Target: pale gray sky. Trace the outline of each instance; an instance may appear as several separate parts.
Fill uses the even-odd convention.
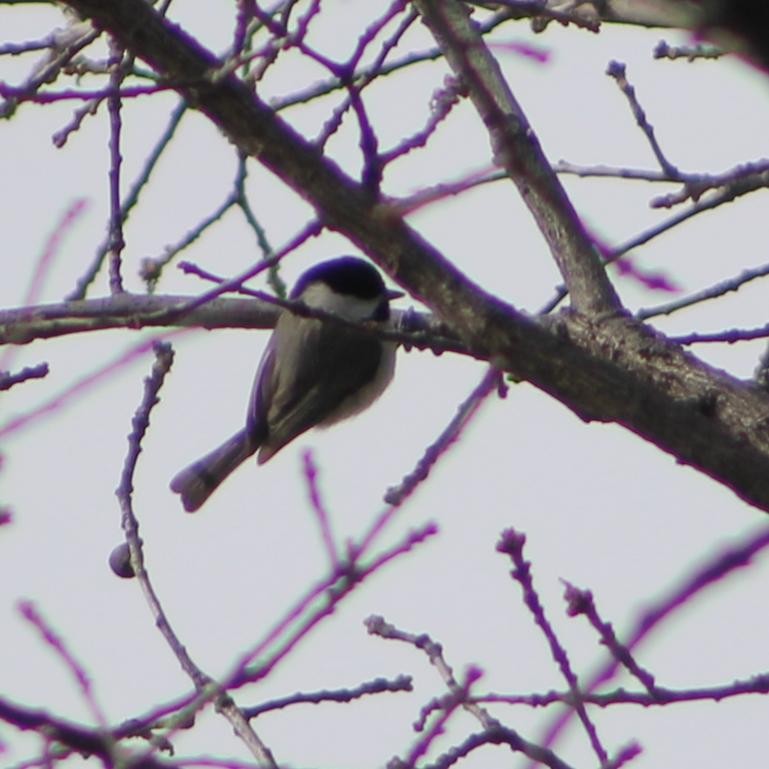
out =
[[[400,514],[386,542],[431,519],[439,523],[440,535],[370,579],[266,681],[236,696],[244,706],[300,690],[352,686],[376,676],[414,675],[416,692],[374,696],[350,705],[300,706],[258,718],[253,726],[283,764],[324,767],[382,766],[416,739],[410,727],[427,699],[445,693],[439,677],[417,650],[368,636],[361,621],[374,612],[408,631],[431,633],[458,674],[473,663],[486,671],[477,691],[536,692],[566,688],[494,545],[505,526],[524,531],[539,593],[578,673],[589,671],[604,654],[584,620],[565,617],[561,578],[593,591],[603,616],[620,631],[710,554],[766,520],[728,491],[616,426],[585,425],[563,406],[525,384],[486,404],[477,420]],[[176,361],[154,413],[136,476],[135,503],[150,572],[170,619],[194,659],[212,676],[222,676],[305,589],[324,575],[328,565],[301,476],[301,451],[312,446],[339,540],[359,536],[382,507],[382,494],[412,467],[483,373],[481,364],[453,356],[401,351],[395,383],[369,412],[332,430],[304,435],[265,467],[244,466],[196,516],[186,516],[166,485],[177,470],[239,427],[266,332],[197,332],[176,339]],[[126,436],[152,359],[146,354],[78,399],[4,441],[3,497],[15,510],[14,524],[0,531],[1,694],[88,723],[91,717],[67,671],[16,612],[19,599],[31,599],[88,669],[99,701],[113,723],[188,691],[190,685],[155,628],[136,583],[115,579],[105,561],[122,536],[115,493],[126,449]],[[536,37],[520,24],[503,28],[499,39],[538,46],[551,54],[544,64],[508,52],[499,55],[511,85],[551,159],[652,168],[655,162],[617,87],[604,73],[609,60],[622,59],[669,159],[688,171],[716,172],[765,155],[769,115],[765,81],[739,62],[689,64],[651,59],[660,32],[605,28],[601,36],[558,28]],[[89,209],[68,235],[46,282],[41,301],[57,301],[72,288],[104,234],[107,209],[107,122],[102,111],[57,151],[49,137],[69,121],[74,103],[22,106],[13,121],[0,123],[0,228],[6,260],[0,296],[3,307],[21,303],[38,254],[60,215],[79,197]],[[550,297],[559,275],[514,187],[498,183],[425,208],[413,216],[413,224],[474,280],[524,309],[535,310]],[[769,627],[762,611],[769,572],[765,559],[700,597],[654,635],[637,656],[663,686],[722,685],[766,669]],[[765,703],[755,698],[661,709],[619,708],[592,712],[610,751],[637,739],[645,748],[635,767],[753,765],[764,751]],[[127,286],[139,291],[138,260],[162,253],[225,197],[234,173],[233,150],[201,116],[190,115],[126,231]],[[764,196],[756,195],[687,224],[637,252],[640,265],[667,273],[689,292],[766,262]],[[112,331],[34,343],[16,351],[13,369],[47,360],[52,374],[3,394],[0,422],[25,412],[140,341],[138,333]],[[469,103],[451,114],[427,148],[398,162],[387,179],[388,192],[403,194],[489,164],[489,144]],[[647,205],[662,190],[643,183],[565,178],[576,206],[594,231],[615,245],[667,216]],[[367,103],[385,147],[423,126],[429,96],[444,80],[441,65],[423,65],[372,90]],[[714,330],[766,322],[766,283],[660,322],[663,331]],[[279,247],[304,225],[310,209],[253,163],[248,192],[274,246]],[[220,274],[237,274],[256,258],[253,237],[232,213],[183,256]],[[146,98],[125,105],[125,179],[134,178],[175,100],[170,96]],[[342,56],[381,3],[326,2],[313,42]],[[208,712],[203,725],[176,738],[177,754],[250,758],[225,721]],[[173,12],[207,46],[220,51],[229,42],[230,18],[180,1]],[[49,8],[20,5],[0,10],[5,41],[43,36],[57,15]],[[696,347],[702,358],[745,378],[753,371],[762,344]],[[308,242],[284,267],[290,280],[312,261],[355,250],[337,234]],[[285,57],[262,95],[308,85],[319,75],[294,57]],[[492,713],[533,741],[549,714],[499,705]],[[585,735],[575,724],[555,749],[575,767],[596,766]],[[349,120],[329,145],[342,166],[353,171],[359,160],[355,127]],[[5,765],[16,765],[32,752],[33,740],[0,726]],[[668,300],[617,278],[617,288],[632,309]],[[157,290],[195,294],[204,286],[170,268]],[[296,126],[317,131],[326,103],[287,113]],[[479,727],[460,713],[432,757]],[[34,59],[2,57],[0,79],[16,83]],[[420,48],[430,44],[427,31],[417,25],[405,43]],[[466,760],[467,767],[488,766],[489,747]],[[103,275],[93,297],[107,292]]]

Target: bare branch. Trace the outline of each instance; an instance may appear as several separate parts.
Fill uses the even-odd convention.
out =
[[[273,328],[279,312],[279,307],[253,298],[249,299],[222,297],[183,313],[178,312],[189,305],[191,297],[185,296],[126,294],[102,298],[26,307],[0,311],[0,344],[26,344],[36,339],[51,338],[74,333],[115,328],[183,327],[216,328],[243,328],[264,329]],[[174,321],[165,320],[173,314]]]
[[[333,532],[329,512],[323,501],[318,484],[318,470],[311,450],[305,450],[302,455],[305,481],[307,485],[310,503],[321,532],[321,536],[330,562],[331,570],[337,570],[340,565],[340,558]]]
[[[362,547],[350,545],[348,560],[342,563],[301,598],[267,634],[264,639],[243,655],[225,681],[226,688],[231,689],[264,679],[268,675],[324,620],[332,615],[342,600],[373,574],[394,560],[399,558],[437,534],[437,527],[431,522],[419,528],[408,532],[393,546],[373,557],[369,563],[361,563]]]
[[[124,62],[124,51],[114,38],[110,38],[110,54],[108,65],[110,72],[110,93],[107,100],[110,130],[109,152],[110,156],[109,181],[109,191],[110,213],[108,229],[108,244],[109,282],[111,294],[122,293],[124,289],[121,271],[122,252],[125,246],[123,231],[123,220],[121,202],[121,184],[122,152],[121,148],[122,122],[121,112],[122,102],[119,91],[126,73]]]
[[[469,281],[386,205],[380,204],[280,119],[243,84],[230,75],[217,81],[218,59],[180,31],[166,24],[149,6],[139,0],[116,0],[108,5],[94,0],[67,0],[67,4],[121,38],[123,44],[171,79],[200,85],[184,91],[242,150],[251,154],[314,204],[329,227],[342,231],[415,296],[422,299],[453,328],[463,342],[502,369],[549,392],[585,418],[615,421],[732,488],[741,498],[762,509],[769,509],[769,436],[762,426],[769,415],[769,403],[759,390],[724,375],[627,318],[564,316],[544,324],[522,315]],[[713,408],[713,393],[718,393],[717,408]]]
[[[0,104],[0,119],[11,117],[21,102],[25,100],[26,96],[36,93],[42,85],[55,81],[69,62],[82,50],[96,40],[100,34],[87,21],[78,21],[71,24],[66,30],[58,31],[51,36],[51,45],[48,49],[46,57],[22,86],[16,94],[5,98],[4,102]]]
[[[533,761],[538,761],[552,769],[570,769],[569,765],[560,759],[555,753],[534,743],[528,742],[515,731],[504,727],[483,708],[479,706],[477,700],[468,694],[467,688],[456,681],[452,669],[445,659],[441,645],[432,640],[427,634],[415,634],[404,631],[387,622],[383,617],[374,615],[366,619],[365,624],[369,633],[387,640],[395,640],[407,643],[425,652],[432,665],[436,668],[452,696],[448,706],[455,708],[457,703],[479,720],[483,727],[483,731],[468,738],[462,743],[449,751],[432,766],[441,768],[450,766],[458,760],[484,744],[506,744],[515,752],[520,752]],[[419,740],[413,750],[421,754],[424,741]],[[393,765],[398,768],[408,766],[407,762],[396,760]],[[480,671],[475,671],[468,681],[477,676]],[[435,735],[431,732],[428,739]]]
[[[646,670],[635,660],[630,651],[618,640],[611,624],[604,621],[600,616],[597,610],[592,593],[586,590],[581,590],[565,581],[566,588],[564,597],[568,607],[567,611],[570,616],[584,615],[599,635],[602,644],[608,648],[616,660],[624,666],[631,675],[635,676],[651,695],[655,694],[656,686],[653,674]]]
[[[684,59],[688,62],[692,62],[698,60],[715,60],[725,56],[725,51],[715,46],[699,44],[695,45],[679,45],[671,46],[665,41],[660,41],[654,49],[654,58],[673,60]]]
[[[622,645],[631,652],[664,621],[673,615],[678,608],[692,600],[703,591],[748,565],[769,546],[769,527],[761,526],[736,543],[722,549],[663,596],[650,608],[640,613]],[[600,686],[615,677],[622,664],[613,656],[608,662],[587,678],[583,688],[584,692],[592,692]],[[545,731],[544,744],[551,744],[571,719],[573,710],[557,716]],[[753,679],[757,693],[763,693],[763,688],[769,686],[769,682],[764,676]],[[716,694],[712,699],[718,699],[717,692],[721,688],[717,687],[710,694]],[[655,697],[660,696],[660,686],[655,691]],[[710,699],[709,694],[703,694],[702,699]],[[652,697],[647,694],[640,697]]]
[[[761,327],[750,329],[731,329],[712,333],[700,332],[694,332],[689,334],[672,336],[669,338],[679,344],[688,346],[693,344],[714,343],[720,343],[731,344],[743,341],[749,341],[766,338],[769,334],[769,325],[765,325]]]
[[[102,759],[106,766],[114,766],[114,738],[109,734],[65,721],[44,711],[32,709],[11,702],[5,699],[0,699],[0,719],[22,730],[28,730],[47,735],[48,739],[60,743],[70,749],[84,755],[96,756]],[[161,761],[151,755],[131,756],[126,755],[123,759],[136,769],[170,769],[172,765]]]
[[[18,384],[34,379],[44,378],[49,372],[49,368],[47,363],[42,363],[37,365],[23,368],[20,372],[14,373],[0,371],[0,391],[5,391]]]
[[[645,691],[638,692],[628,691],[622,688],[600,693],[591,693],[583,692],[580,696],[583,703],[604,708],[616,705],[634,704],[645,708],[656,706],[661,707],[676,703],[704,701],[720,702],[729,698],[740,697],[750,694],[765,695],[769,694],[769,674],[760,674],[746,679],[742,679],[716,686],[685,689],[672,689],[656,685],[653,692]],[[570,692],[550,692],[546,694],[512,695],[494,693],[473,697],[473,701],[483,704],[503,703],[513,705],[524,705],[532,707],[544,707],[555,704],[572,704],[574,698]]]
[[[168,148],[187,109],[186,103],[181,102],[172,112],[165,128],[154,147],[149,153],[140,174],[133,184],[120,208],[120,220],[124,225],[133,209],[136,205],[144,188],[148,182],[160,159]],[[67,298],[71,300],[84,299],[89,288],[102,266],[108,254],[110,245],[109,231],[107,236],[97,249],[93,262],[78,280],[75,287]]]
[[[204,706],[206,699],[215,700],[217,709],[229,720],[235,731],[256,758],[269,767],[277,768],[270,750],[258,737],[231,698],[194,662],[172,627],[150,580],[144,563],[143,546],[139,534],[139,524],[133,509],[133,477],[143,438],[149,425],[150,412],[158,400],[158,393],[173,361],[173,352],[169,344],[158,344],[155,348],[156,360],[150,375],[145,381],[144,395],[132,422],[133,429],[128,438],[129,447],[119,485],[116,492],[122,513],[121,521],[130,553],[131,566],[147,602],[156,625],[184,670],[201,696],[200,706]]]
[[[438,758],[435,762],[426,765],[424,769],[447,769],[475,750],[485,745],[507,745],[514,752],[520,752],[527,756],[530,760],[554,769],[572,769],[570,765],[565,762],[550,750],[525,740],[515,731],[497,724],[491,728],[471,735]]]
[[[743,271],[737,276],[731,279],[720,282],[713,286],[676,301],[654,307],[641,309],[634,314],[639,320],[645,320],[662,315],[669,315],[682,309],[696,305],[705,301],[721,297],[730,292],[736,291],[744,285],[752,281],[769,275],[769,264],[761,267]]]
[[[502,165],[518,187],[541,231],[568,287],[574,308],[581,312],[592,314],[616,311],[620,306],[618,298],[606,275],[599,253],[590,239],[556,175],[552,170],[526,118],[480,34],[470,22],[466,6],[457,0],[418,0],[414,3],[421,13],[455,73],[464,83],[475,106],[489,133],[495,160]]]
[[[42,294],[45,283],[61,250],[65,237],[87,208],[87,202],[83,199],[78,199],[71,203],[57,221],[35,261],[34,271],[30,280],[22,301],[23,306],[33,305],[38,302]],[[0,371],[10,368],[15,357],[15,351],[11,348],[6,348],[0,355]]]
[[[626,75],[626,65],[616,61],[611,61],[607,70],[607,74],[612,77],[628,100],[637,123],[646,137],[663,173],[670,178],[680,178],[680,172],[677,167],[670,162],[663,152],[659,143],[656,138],[653,127],[649,121],[638,99],[634,88],[629,82]]]
[[[480,382],[458,408],[457,413],[435,442],[428,447],[414,469],[401,482],[398,486],[389,488],[385,494],[384,501],[390,505],[400,505],[413,493],[417,486],[427,478],[432,468],[439,460],[460,437],[489,395],[496,389],[502,394],[504,392],[501,375],[495,368],[489,367]]]
[[[546,638],[553,657],[567,682],[572,698],[572,705],[580,720],[588,736],[592,748],[601,764],[606,764],[608,755],[599,738],[596,727],[588,714],[581,697],[581,691],[576,674],[573,670],[567,654],[546,616],[534,586],[531,574],[531,565],[523,556],[525,536],[511,528],[503,532],[496,548],[498,552],[509,556],[515,566],[510,575],[521,585],[525,605],[529,608],[536,623]]]
[[[450,693],[458,697],[458,702],[486,728],[492,728],[497,724],[496,720],[483,708],[477,706],[467,700],[467,685],[463,686],[458,683],[451,667],[445,659],[441,644],[434,641],[425,633],[414,634],[400,629],[385,620],[383,616],[373,615],[365,619],[365,625],[368,633],[387,640],[395,640],[412,645],[426,654],[430,662],[436,669]],[[470,676],[474,680],[479,677],[480,671]]]
[[[347,703],[365,696],[387,692],[413,691],[413,683],[411,677],[404,675],[392,680],[377,678],[350,689],[323,690],[306,693],[299,693],[278,699],[270,700],[253,707],[243,708],[243,712],[246,718],[251,719],[265,713],[298,704],[312,703],[317,704],[326,702]]]
[[[75,680],[80,690],[92,716],[102,730],[106,730],[107,722],[103,711],[97,700],[90,678],[83,666],[67,646],[62,638],[45,619],[31,601],[21,601],[18,605],[19,612],[38,631],[45,642],[63,662]]]

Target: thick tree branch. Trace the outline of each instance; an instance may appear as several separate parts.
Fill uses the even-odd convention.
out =
[[[570,294],[572,306],[583,313],[598,313],[616,310],[619,306],[619,300],[606,274],[599,252],[584,228],[566,193],[546,157],[522,109],[510,89],[495,58],[491,54],[476,26],[471,21],[466,5],[458,0],[415,0],[415,4],[455,73],[462,80],[488,132],[496,162],[504,167],[535,219],[548,244]]]
[[[242,289],[243,293],[254,293],[253,298],[217,297],[203,302],[200,297],[166,295],[116,294],[106,297],[0,310],[0,344],[26,344],[36,340],[99,330],[186,327],[213,329],[235,328],[242,329],[273,329],[282,307],[304,317],[313,317],[345,325],[353,325],[378,336],[418,349],[430,349],[438,353],[449,352],[471,354],[446,325],[433,316],[410,309],[405,311],[393,310],[392,328],[385,330],[365,324],[353,324],[332,314],[297,303],[272,297]],[[0,371],[0,390],[7,389],[19,380],[14,376],[3,377]],[[42,372],[25,370],[23,379],[44,376]]]
[[[399,282],[446,321],[474,354],[555,396],[583,418],[617,422],[734,490],[741,498],[764,510],[769,510],[769,401],[756,386],[737,380],[703,363],[636,321],[620,317],[592,319],[568,313],[546,322],[534,321],[472,283],[404,221],[391,207],[377,200],[289,126],[232,74],[217,75],[221,63],[189,36],[162,18],[142,0],[66,0],[66,4],[119,38],[126,49],[144,59],[175,84],[189,102],[205,113],[234,144],[260,161],[316,208],[323,222],[346,235]]]
[[[122,328],[164,327],[169,326],[215,328],[253,328],[264,329],[273,327],[279,311],[277,306],[252,298],[218,298],[191,310],[185,310],[195,298],[190,296],[146,295],[124,293],[102,298],[72,301],[55,304],[0,310],[0,344],[24,344],[34,340],[88,331]],[[174,318],[173,322],[169,322],[169,317],[181,310]]]

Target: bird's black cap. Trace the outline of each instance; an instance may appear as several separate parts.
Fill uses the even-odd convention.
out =
[[[365,260],[352,256],[344,256],[322,262],[310,268],[300,276],[291,292],[291,299],[297,299],[310,284],[318,282],[323,282],[336,293],[363,299],[374,299],[385,294],[386,290],[382,277],[377,269]]]

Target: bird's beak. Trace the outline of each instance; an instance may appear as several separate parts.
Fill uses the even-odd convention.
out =
[[[386,289],[386,295],[388,300],[394,300],[405,296],[405,293],[401,291],[390,289]]]

